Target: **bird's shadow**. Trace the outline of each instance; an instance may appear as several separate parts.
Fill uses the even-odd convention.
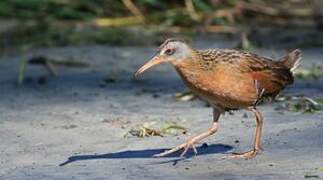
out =
[[[147,150],[135,150],[123,151],[119,152],[102,154],[84,155],[78,155],[69,157],[66,161],[60,164],[59,165],[59,166],[63,166],[73,162],[86,160],[105,159],[122,159],[143,158],[154,158],[153,155],[156,154],[163,152],[168,149],[149,149]],[[219,153],[224,153],[232,149],[233,147],[228,145],[222,144],[218,144],[208,145],[204,144],[196,148],[198,152],[197,156]],[[164,163],[173,162],[173,164],[175,164],[179,161],[193,157],[194,155],[190,150],[183,158],[179,156],[181,152],[177,152],[170,154],[164,157],[171,158],[176,158],[173,160],[161,162]]]

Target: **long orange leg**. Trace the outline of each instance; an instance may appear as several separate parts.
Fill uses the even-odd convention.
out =
[[[260,151],[264,149],[261,146],[261,139],[263,123],[263,118],[260,112],[254,107],[248,109],[253,112],[255,114],[256,120],[256,131],[254,143],[254,148],[251,150],[246,152],[240,153],[234,153],[229,157],[240,157],[247,158],[247,159],[255,157]]]
[[[184,149],[184,150],[181,154],[181,158],[184,154],[185,155],[189,148],[191,148],[193,149],[195,154],[197,154],[197,151],[195,147],[195,144],[201,140],[215,133],[218,129],[218,120],[220,116],[220,111],[216,110],[218,109],[213,108],[213,123],[211,127],[205,132],[202,133],[192,138],[186,142],[182,144],[164,152],[159,154],[155,154],[154,157],[161,157],[165,156],[174,152],[176,152],[182,149]]]

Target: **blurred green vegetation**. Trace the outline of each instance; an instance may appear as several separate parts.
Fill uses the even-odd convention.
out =
[[[320,28],[322,25],[322,6],[319,0],[287,0],[283,1],[275,0],[166,0],[162,1],[158,0],[0,0],[0,19],[2,26],[6,26],[6,23],[11,24],[13,28],[4,28],[5,30],[0,29],[0,43],[2,47],[14,45],[28,44],[32,46],[46,46],[93,43],[106,44],[104,43],[123,45],[155,43],[147,39],[165,36],[176,33],[191,35],[198,32],[205,33],[226,33],[230,34],[245,33],[249,34],[249,30],[240,26],[246,26],[251,27],[267,25],[273,27],[309,27]],[[322,42],[310,43],[316,46]],[[305,42],[302,46],[306,46],[309,44]],[[312,42],[312,39],[306,41]]]
[[[122,1],[118,0],[2,0],[0,3],[0,16],[5,17],[25,19],[32,18],[38,18],[45,15],[47,19],[48,18],[59,20],[87,20],[92,19],[98,17],[119,17],[131,15],[129,11]],[[148,14],[153,13],[157,11],[162,13],[170,9],[176,8],[182,8],[184,4],[184,1],[178,0],[171,1],[171,0],[160,1],[158,0],[138,0],[134,1],[139,8]],[[210,2],[205,2],[201,0],[196,0],[196,9],[204,11],[210,11],[214,10],[212,7]],[[166,17],[172,15],[166,13]]]
[[[24,19],[35,18],[41,18],[43,17],[52,19],[65,20],[86,20],[94,18],[98,16],[110,16],[114,17],[117,16],[121,16],[127,13],[127,10],[122,6],[122,2],[118,1],[110,0],[2,0],[0,3],[0,16],[4,17]],[[109,11],[113,8],[113,12]]]

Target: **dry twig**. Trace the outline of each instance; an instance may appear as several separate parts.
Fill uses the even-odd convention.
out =
[[[127,7],[132,14],[139,18],[141,18],[139,19],[143,22],[146,22],[146,20],[143,14],[139,9],[132,1],[133,0],[122,0],[123,4]]]
[[[185,0],[185,5],[188,12],[192,19],[197,21],[201,18],[200,17],[197,13],[194,7],[193,0]]]

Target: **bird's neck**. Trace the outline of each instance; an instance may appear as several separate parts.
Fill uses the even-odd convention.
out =
[[[187,71],[191,70],[198,69],[197,66],[199,63],[199,59],[200,59],[199,55],[196,50],[191,50],[189,54],[188,56],[187,54],[186,58],[183,58],[183,59],[171,62],[174,67],[178,70],[181,71]]]
[[[192,51],[191,55],[179,62],[180,63],[173,64],[175,68],[180,75],[183,80],[186,81],[193,81],[198,77],[200,66],[199,61],[200,63],[199,58],[200,58],[198,54],[193,51]]]

